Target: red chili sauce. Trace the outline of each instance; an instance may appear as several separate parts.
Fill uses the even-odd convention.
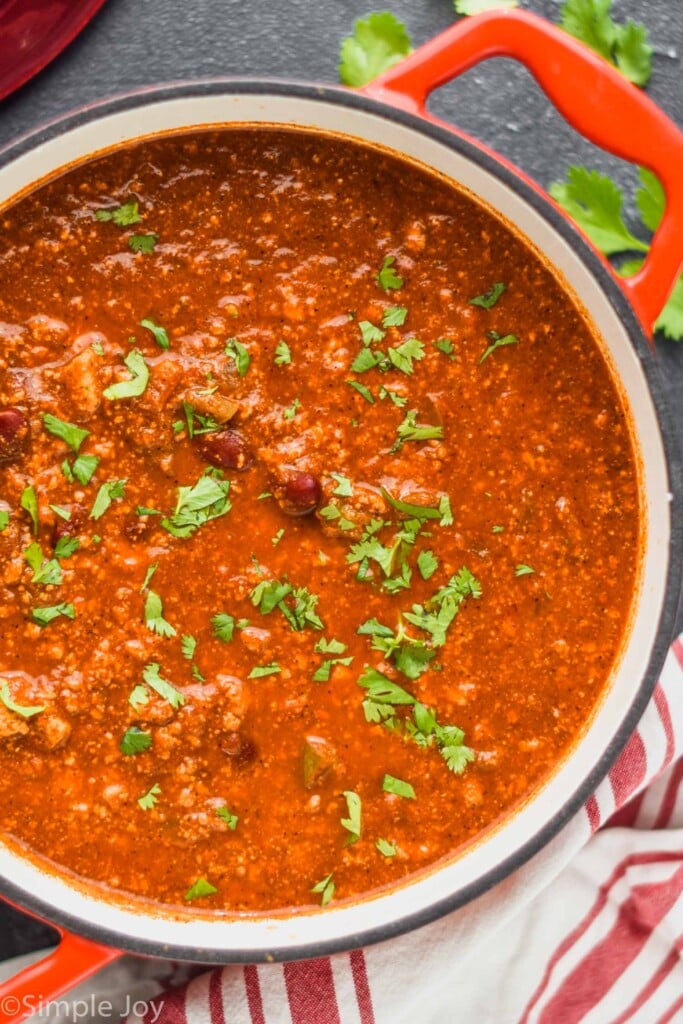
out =
[[[391,885],[469,844],[543,781],[580,736],[610,674],[628,620],[639,558],[640,522],[637,462],[622,399],[586,317],[548,266],[498,218],[452,184],[386,153],[323,134],[262,128],[232,129],[142,142],[73,169],[0,213],[0,774],[0,827],[5,838],[83,878],[163,903],[246,912],[326,903]]]

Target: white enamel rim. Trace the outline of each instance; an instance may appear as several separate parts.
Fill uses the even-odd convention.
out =
[[[74,115],[23,140],[0,155],[0,206],[33,182],[92,153],[152,133],[228,123],[261,123],[291,125],[327,130],[375,143],[432,167],[464,186],[512,223],[547,257],[580,299],[600,333],[636,424],[641,453],[647,536],[639,593],[629,638],[607,694],[584,737],[557,772],[515,816],[454,861],[442,865],[396,889],[356,903],[333,905],[325,911],[268,917],[182,916],[140,903],[127,906],[108,900],[103,890],[86,889],[0,844],[1,888],[9,898],[78,933],[136,952],[208,962],[237,962],[292,958],[350,948],[405,931],[466,903],[506,877],[556,834],[607,770],[637,720],[649,696],[668,645],[678,590],[676,559],[672,559],[671,496],[667,462],[673,459],[652,394],[658,392],[642,332],[620,289],[580,237],[531,188],[473,144],[413,116],[341,90],[276,83],[213,82],[180,84],[112,101]]]

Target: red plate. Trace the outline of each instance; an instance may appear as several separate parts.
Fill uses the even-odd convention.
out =
[[[103,4],[105,0],[0,0],[0,100],[23,84],[55,58],[78,34]]]

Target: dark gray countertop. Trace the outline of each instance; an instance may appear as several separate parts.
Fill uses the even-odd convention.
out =
[[[34,80],[0,103],[0,146],[44,122],[81,105],[143,85],[173,80],[212,76],[277,77],[336,82],[339,40],[351,31],[353,20],[373,9],[390,9],[405,21],[417,46],[453,22],[453,0],[268,0],[122,0],[109,0],[81,36]],[[483,65],[438,92],[430,105],[436,113],[500,151],[544,186],[563,177],[570,162],[582,162],[611,174],[628,189],[636,179],[633,169],[609,157],[584,141],[554,112],[526,70],[500,58]],[[669,0],[614,0],[614,12],[619,21],[629,16],[648,25],[655,52],[654,69],[648,93],[679,125],[683,125],[683,4]],[[52,933],[17,913],[0,907],[0,960],[48,944]],[[676,423],[679,443],[683,449],[683,344],[659,339],[658,347],[666,390]],[[523,7],[557,21],[562,0],[524,0]]]

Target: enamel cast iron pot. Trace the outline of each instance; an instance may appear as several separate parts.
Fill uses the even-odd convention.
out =
[[[672,430],[663,408],[656,361],[647,336],[683,265],[683,135],[647,98],[602,60],[565,34],[531,15],[506,10],[462,21],[358,93],[324,86],[270,82],[213,81],[175,84],[120,97],[80,111],[35,132],[0,152],[0,206],[38,181],[95,153],[159,132],[182,132],[197,126],[247,122],[312,127],[376,143],[434,169],[470,190],[522,233],[561,274],[595,323],[630,412],[640,450],[645,533],[641,572],[629,631],[606,693],[586,731],[546,783],[521,808],[455,860],[442,863],[389,892],[318,911],[245,918],[158,909],[139,902],[107,899],[104,892],[55,873],[0,844],[0,891],[9,901],[53,923],[62,933],[62,944],[49,958],[0,987],[0,1019],[8,1024],[25,1016],[29,996],[53,999],[125,950],[153,956],[213,963],[300,958],[374,942],[424,924],[482,894],[525,862],[559,831],[605,776],[649,700],[670,641],[680,589],[681,537],[681,467],[670,448]],[[664,184],[668,207],[642,270],[630,280],[620,280],[542,191],[499,157],[425,113],[428,92],[481,60],[496,54],[522,60],[567,119],[588,138],[621,157],[650,167]]]

